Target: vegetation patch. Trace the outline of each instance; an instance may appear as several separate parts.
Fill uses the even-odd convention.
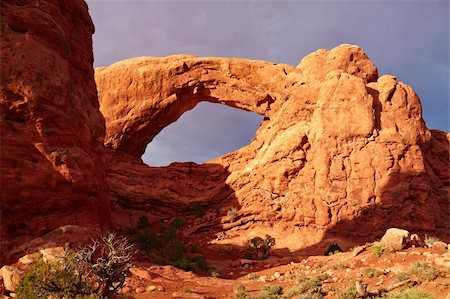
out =
[[[164,265],[172,265],[183,270],[196,272],[209,270],[209,266],[204,258],[199,255],[194,255],[197,251],[197,245],[193,244],[190,247],[190,257],[182,241],[177,235],[177,230],[184,225],[184,220],[176,218],[171,221],[170,226],[162,225],[155,229],[150,227],[148,219],[144,216],[139,218],[137,225],[137,229],[129,229],[130,241],[136,245],[141,250],[154,262]]]
[[[384,298],[389,299],[437,299],[433,295],[425,291],[420,290],[413,288],[409,288],[401,291],[394,291],[387,293],[384,297]]]
[[[383,246],[379,245],[373,245],[371,248],[372,252],[374,256],[379,257],[385,253],[386,253],[386,251]]]
[[[41,255],[36,261],[32,263],[29,270],[20,282],[16,290],[17,297],[26,299],[51,298],[106,298],[113,294],[117,293],[123,287],[128,270],[131,266],[130,260],[135,252],[131,244],[129,244],[126,238],[118,236],[112,233],[108,233],[102,236],[101,242],[95,242],[91,245],[78,249],[74,249],[66,248],[64,255],[58,259],[50,261],[43,259]]]
[[[361,273],[362,273],[362,275],[368,278],[378,277],[379,276],[387,274],[383,271],[377,269],[371,268],[364,268]]]
[[[275,238],[271,237],[270,235],[266,235],[264,239],[258,236],[255,237],[251,239],[246,242],[247,254],[247,258],[250,259],[266,259],[269,255],[270,248],[276,244],[276,242]]]
[[[415,276],[421,281],[431,281],[435,279],[441,275],[440,270],[434,267],[425,262],[419,262],[415,264],[409,269],[409,273]]]

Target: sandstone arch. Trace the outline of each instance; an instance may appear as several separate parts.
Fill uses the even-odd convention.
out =
[[[97,68],[95,74],[101,110],[107,124],[105,144],[136,156],[142,155],[147,144],[166,126],[175,121],[186,111],[193,108],[199,101],[208,101],[255,112],[268,117],[274,115],[287,100],[295,101],[299,105],[304,105],[307,110],[313,98],[307,96],[312,92],[305,90],[312,85],[306,86],[306,81],[319,78],[324,71],[316,70],[314,76],[307,77],[303,75],[301,70],[290,65],[233,58],[201,58],[185,55],[178,55],[161,58],[141,57],[118,62],[108,67]],[[330,52],[324,50],[319,52],[321,66],[333,70],[347,71],[366,80],[374,80],[377,76],[377,70],[360,48],[350,46],[338,48]],[[357,57],[356,62],[335,58],[347,50],[347,56]],[[327,66],[327,59],[334,63]]]

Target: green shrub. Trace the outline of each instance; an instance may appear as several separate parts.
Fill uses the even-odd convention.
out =
[[[374,256],[379,257],[384,253],[385,253],[385,249],[380,245],[373,245],[371,248],[372,252]]]
[[[415,263],[410,269],[409,272],[417,277],[419,280],[424,281],[431,281],[435,279],[440,276],[440,270],[436,268],[429,265],[428,263],[424,262],[417,262],[419,263]]]
[[[340,252],[342,252],[342,250],[338,244],[336,243],[331,243],[328,247],[326,251],[324,253],[325,256],[327,256]]]
[[[275,238],[271,237],[270,235],[266,235],[264,239],[258,236],[255,237],[251,239],[246,242],[247,254],[247,258],[252,259],[264,259],[268,257],[270,248],[276,244]]]
[[[59,298],[102,298],[118,292],[123,286],[128,270],[132,266],[129,262],[134,253],[133,247],[128,242],[125,238],[116,235],[112,233],[108,233],[102,236],[102,243],[96,242],[91,245],[75,250],[66,248],[64,255],[59,259],[52,261],[44,261],[41,256],[33,263],[16,290],[18,298],[26,298],[28,299],[54,297]]]
[[[253,273],[249,273],[246,277],[247,279],[252,280],[258,280],[260,276],[257,274]]]
[[[236,298],[240,299],[244,299],[248,298],[248,296],[245,288],[242,284],[240,285],[236,288],[235,293]]]
[[[293,287],[285,291],[284,296],[286,298],[291,298],[300,294],[301,293],[298,287]]]
[[[70,259],[51,261],[44,261],[40,256],[31,266],[29,270],[20,282],[16,290],[17,297],[20,299],[35,299],[51,297],[66,298],[74,298],[78,295],[93,295],[95,292],[94,284],[84,275],[79,275],[76,270],[76,260]],[[99,298],[98,296],[92,298]]]
[[[279,298],[279,296],[282,292],[282,287],[279,285],[265,285],[258,295],[257,298],[266,299],[272,299]]]
[[[176,229],[180,229],[185,223],[186,222],[182,219],[176,218],[171,221],[171,226]]]
[[[420,290],[412,288],[411,288],[400,291],[393,291],[386,294],[384,298],[389,299],[437,299],[433,295],[425,291]]]
[[[161,249],[161,252],[162,256],[167,258],[168,260],[173,262],[174,261],[181,259],[184,251],[184,246],[181,240],[177,238],[171,238],[165,241],[162,251]]]
[[[380,276],[385,274],[385,272],[377,269],[371,268],[364,268],[362,271],[362,275],[368,278],[371,278]]]
[[[402,282],[409,279],[410,277],[410,273],[404,272],[397,272],[393,274],[394,278],[397,282]]]
[[[298,288],[298,289],[300,293],[306,293],[310,294],[315,293],[320,293],[322,288],[322,284],[319,278],[315,277],[301,277],[297,278]]]
[[[192,287],[190,286],[183,286],[181,290],[182,292],[189,293],[193,293],[194,291]]]
[[[355,283],[351,283],[353,284],[349,286],[349,287],[341,292],[338,296],[339,299],[354,299],[359,298],[358,293],[356,289]]]
[[[134,234],[130,235],[130,242],[134,243],[140,249],[145,252],[149,252],[153,249],[162,247],[163,242],[163,238],[159,235],[153,231],[148,228],[145,228],[140,230]]]

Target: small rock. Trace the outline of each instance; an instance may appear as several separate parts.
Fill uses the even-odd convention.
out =
[[[130,288],[127,286],[122,287],[119,291],[119,294],[126,294],[130,292]]]
[[[257,280],[257,281],[266,282],[268,281],[268,277],[265,275],[260,276]]]
[[[64,256],[64,251],[65,253],[64,247],[60,246],[58,247],[54,247],[42,249],[38,252],[41,254],[42,254],[42,259],[45,261],[51,261],[55,260],[60,259]]]
[[[241,259],[240,262],[241,265],[247,265],[245,264],[252,265],[256,263],[254,260],[246,259]]]
[[[18,260],[21,263],[25,265],[28,265],[34,262],[39,256],[38,252],[33,254],[29,254],[22,257]]]
[[[281,273],[279,272],[275,272],[273,275],[274,279],[279,279],[281,277]]]
[[[145,289],[143,287],[139,287],[135,289],[135,292],[138,294],[145,292]]]
[[[367,262],[367,258],[361,258],[360,261],[364,263]]]
[[[366,246],[364,245],[360,246],[358,246],[353,249],[352,254],[353,256],[357,256],[358,255],[366,249]]]

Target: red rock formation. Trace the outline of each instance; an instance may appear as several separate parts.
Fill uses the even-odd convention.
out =
[[[1,172],[1,255],[9,254],[19,241],[24,242],[31,237],[41,235],[64,224],[76,224],[96,226],[108,224],[108,207],[103,160],[104,119],[99,111],[93,72],[92,35],[94,27],[87,11],[87,5],[82,1],[58,1],[46,0],[8,1],[1,1],[1,87],[0,91],[1,127]]]
[[[108,177],[110,189],[125,207],[151,210],[156,208],[145,208],[158,201],[168,206],[178,202],[203,201],[207,204],[221,202],[224,206],[239,205],[239,215],[230,223],[224,220],[223,229],[240,234],[270,226],[274,235],[307,231],[358,235],[382,234],[386,228],[392,226],[441,232],[444,236],[448,228],[448,187],[449,135],[442,132],[430,133],[422,118],[420,101],[412,89],[389,75],[378,77],[377,70],[360,48],[349,45],[343,45],[330,50],[320,50],[305,57],[297,68],[287,65],[238,59],[174,56],[162,58],[141,57],[122,61],[105,68],[98,68],[95,75],[99,94],[100,108],[106,120],[106,144],[117,154]],[[266,117],[251,144],[234,152],[201,165],[174,164],[164,168],[154,168],[144,165],[140,158],[147,144],[166,126],[175,121],[186,111],[193,108],[199,101],[209,101],[256,112]],[[218,178],[227,177],[221,181],[204,181],[204,175],[189,176],[206,168]],[[210,193],[203,192],[219,183],[229,186]],[[292,248],[296,244],[283,244]]]
[[[268,232],[277,237],[277,244],[291,249],[310,245],[331,234],[362,236],[381,234],[390,226],[438,232],[448,238],[449,200],[449,133],[427,130],[422,119],[420,101],[412,89],[389,75],[378,77],[377,69],[362,50],[355,46],[343,45],[330,50],[320,50],[304,58],[298,67],[268,62],[226,58],[200,58],[184,55],[161,58],[135,58],[97,69],[94,79],[91,36],[94,29],[85,3],[79,1],[30,0],[26,1],[2,1],[1,35],[2,53],[0,104],[1,110],[1,255],[5,255],[25,241],[59,227],[83,226],[73,236],[91,226],[94,234],[109,223],[110,195],[115,215],[129,215],[143,211],[166,216],[190,211],[193,202],[202,202],[209,211],[203,219],[238,239],[255,232]],[[139,159],[147,144],[163,129],[201,101],[209,101],[259,113],[266,116],[250,145],[203,164],[177,163],[162,168],[148,167]],[[125,218],[113,218],[115,225],[129,225]],[[237,209],[235,217],[225,217],[231,205]],[[34,243],[41,244],[48,240],[43,236]],[[99,89],[100,111],[95,86]]]

